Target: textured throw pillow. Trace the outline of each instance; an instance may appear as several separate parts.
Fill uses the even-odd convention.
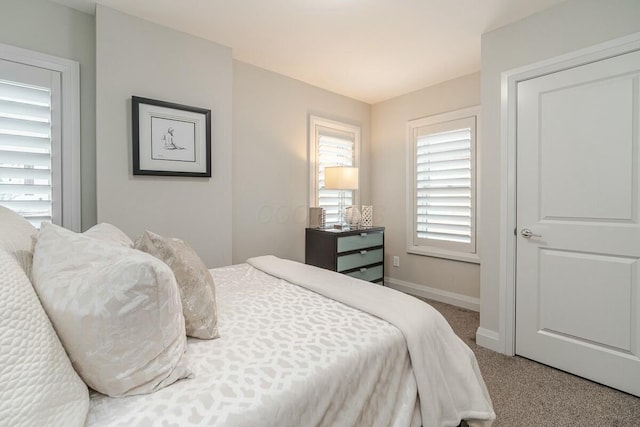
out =
[[[215,297],[215,289],[212,276],[204,263],[193,249],[183,241],[179,239],[162,237],[146,230],[136,241],[135,248],[150,254],[165,262],[174,272],[180,291],[187,336],[203,339],[211,339],[219,337],[217,325],[217,313]]]
[[[47,223],[40,232],[33,259],[32,280],[37,293],[77,372],[91,388],[113,397],[151,393],[191,374],[182,360],[186,345],[184,321],[178,288],[173,273],[169,267],[152,256],[133,249],[78,234]]]
[[[134,244],[133,242],[125,233],[115,226],[108,223],[99,223],[83,233],[84,235],[101,240],[115,243],[127,247],[132,248]]]
[[[74,370],[33,289],[31,283],[22,268],[12,255],[0,248],[0,425],[20,427],[35,426],[84,426],[89,404],[89,394],[86,386]]]
[[[0,205],[0,248],[4,249],[11,256],[16,259],[28,277],[30,276],[35,235],[37,235],[37,229],[20,215]]]

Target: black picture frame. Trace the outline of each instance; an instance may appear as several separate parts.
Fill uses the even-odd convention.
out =
[[[135,96],[132,96],[132,115],[133,175],[179,176],[186,177],[211,177],[211,110],[169,102]]]

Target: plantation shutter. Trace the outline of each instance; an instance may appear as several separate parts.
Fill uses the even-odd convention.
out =
[[[317,155],[318,169],[318,201],[317,206],[325,209],[326,217],[326,225],[329,226],[339,223],[339,196],[340,190],[328,190],[324,188],[324,168],[330,166],[355,166],[355,134],[325,127],[319,125],[317,129],[318,135]],[[354,190],[344,190],[345,198],[345,206],[353,205],[354,195]]]
[[[52,175],[51,170],[52,132],[51,125],[52,115],[51,88],[32,85],[14,81],[0,80],[0,204],[19,213],[37,227],[44,221],[51,221],[53,216],[52,203]],[[44,80],[51,80],[46,76]]]
[[[474,184],[475,118],[466,118],[436,125],[427,126],[417,129],[415,143],[415,223],[414,244],[419,245],[440,247],[446,249],[468,252],[475,252]]]

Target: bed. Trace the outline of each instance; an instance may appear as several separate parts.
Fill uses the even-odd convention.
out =
[[[473,353],[453,332],[443,317],[426,303],[397,291],[323,269],[271,256],[252,258],[245,263],[211,270],[215,286],[219,339],[186,339],[181,305],[173,307],[175,322],[165,324],[150,316],[152,329],[140,329],[135,322],[125,323],[122,337],[136,337],[136,341],[115,341],[115,345],[132,344],[127,352],[110,353],[99,346],[89,347],[96,359],[108,360],[97,365],[100,369],[110,368],[113,353],[117,363],[131,366],[138,352],[155,346],[156,340],[135,331],[175,330],[174,340],[182,342],[176,363],[188,366],[192,375],[144,393],[114,398],[87,389],[88,382],[70,355],[78,343],[87,346],[86,338],[113,344],[103,333],[88,335],[92,327],[72,322],[72,328],[85,334],[75,341],[64,340],[65,327],[50,304],[63,302],[63,289],[71,290],[69,313],[89,313],[107,329],[129,316],[120,309],[149,320],[132,302],[149,299],[162,290],[172,293],[175,303],[179,304],[178,290],[171,268],[152,256],[133,249],[129,238],[113,226],[97,225],[81,235],[50,225],[39,232],[20,216],[0,206],[0,348],[0,424],[15,426],[261,426],[286,427],[309,426],[458,426],[463,419],[471,425],[490,426],[496,415]],[[141,258],[171,277],[166,288],[154,280],[146,287],[151,293],[127,295],[116,281],[98,283],[84,274],[111,266],[111,258],[140,272],[144,265],[131,259]],[[110,304],[113,300],[103,297],[110,292],[122,301],[104,312],[80,303],[80,288],[67,286],[74,279],[93,295],[90,302]],[[50,277],[57,269],[64,273],[61,287],[43,288],[38,276]],[[72,256],[65,255],[77,243],[84,249]],[[67,269],[65,262],[81,265],[84,270]],[[81,258],[92,251],[96,257],[91,263]],[[132,377],[122,373],[121,381],[132,381]],[[205,265],[200,272],[211,282]],[[50,240],[59,233],[68,240]],[[171,300],[154,298],[160,306]]]
[[[494,417],[489,397],[471,351],[453,333],[444,319],[426,304],[398,292],[321,269],[272,257],[260,257],[243,264],[211,270],[216,284],[220,338],[212,341],[189,339],[186,359],[195,374],[194,378],[180,381],[153,394],[114,399],[92,392],[87,426],[177,425],[242,426],[456,426],[465,418],[472,425],[490,425]],[[410,356],[404,332],[384,319],[386,307],[397,307],[396,317],[429,321],[432,325],[422,325],[406,333],[420,335],[417,345],[430,345],[423,351]],[[416,375],[411,357],[423,358],[421,375]],[[374,315],[362,310],[372,304]],[[411,313],[417,307],[421,314]]]

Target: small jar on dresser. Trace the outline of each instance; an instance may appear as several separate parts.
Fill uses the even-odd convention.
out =
[[[305,263],[341,273],[367,281],[383,285],[384,273],[384,227],[361,227],[348,230],[306,228],[305,245]]]

